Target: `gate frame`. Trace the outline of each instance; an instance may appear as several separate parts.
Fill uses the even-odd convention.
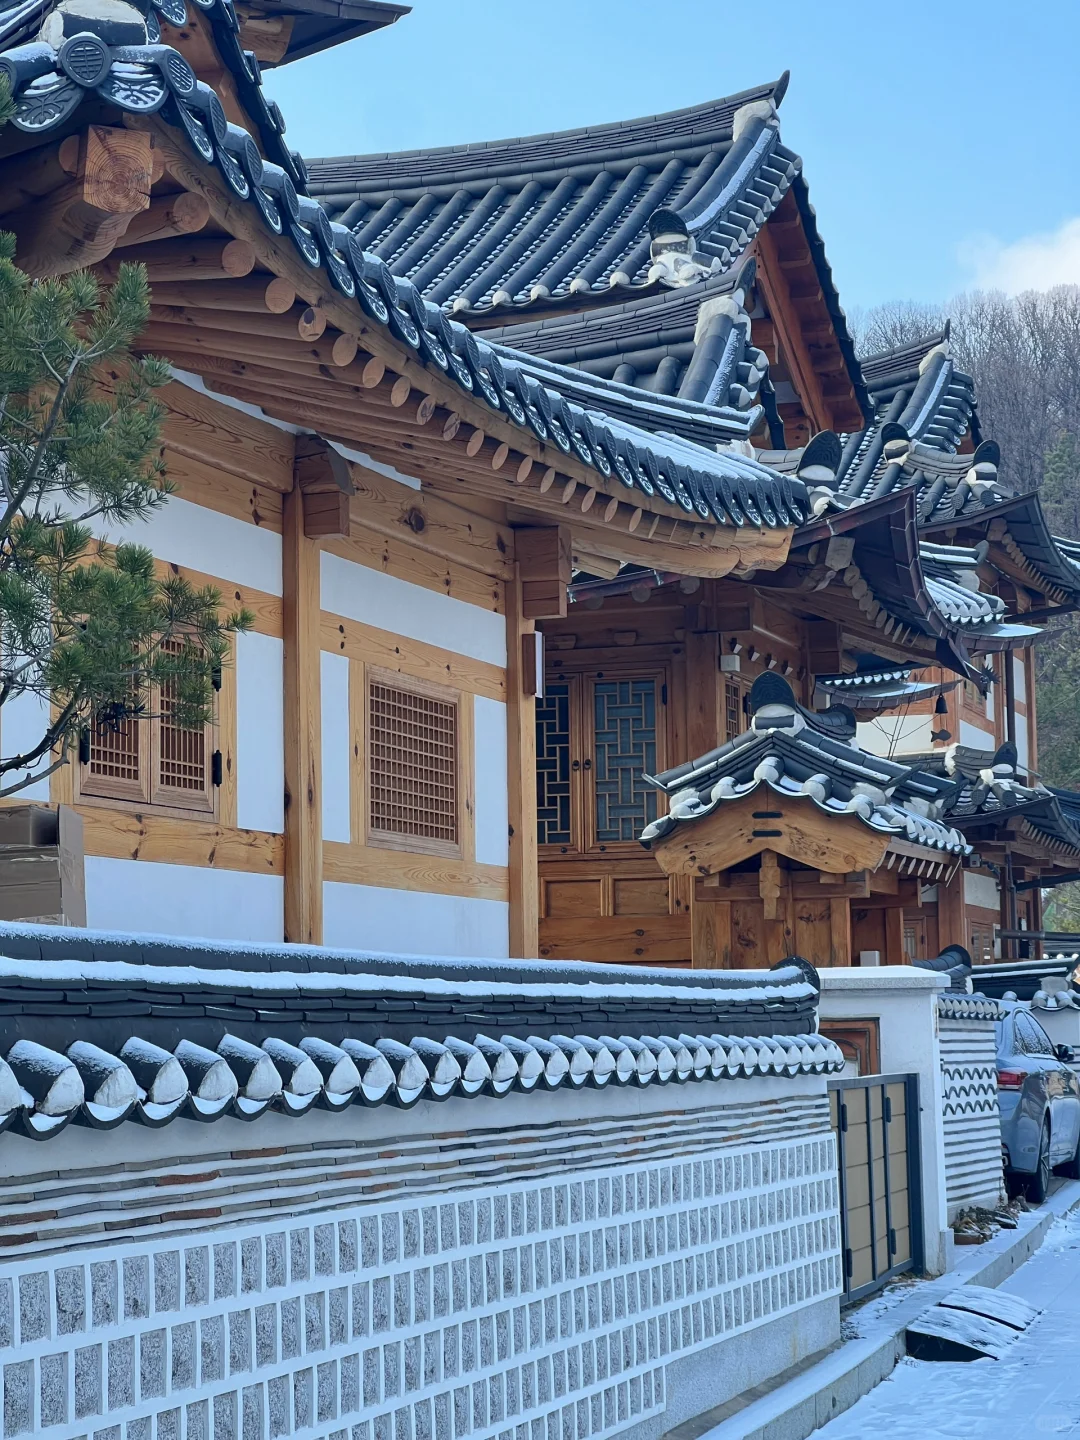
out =
[[[922,1167],[919,1086],[919,1075],[911,1073],[829,1078],[828,1092],[838,1092],[838,1123],[836,1129],[843,1285],[841,1305],[849,1305],[876,1293],[897,1275],[909,1272],[920,1273],[925,1267],[922,1195]],[[905,1088],[908,1201],[911,1259],[903,1264],[892,1266],[879,1274],[877,1270],[875,1206],[873,1168],[876,1155],[873,1143],[874,1126],[870,1119],[869,1090],[875,1086],[882,1089],[882,1127],[891,1124],[886,1086],[902,1082]],[[870,1198],[871,1258],[875,1279],[854,1290],[850,1288],[845,1140],[847,1121],[844,1092],[861,1090],[865,1093],[868,1151],[867,1163]],[[886,1226],[892,1231],[888,1143],[884,1147]]]

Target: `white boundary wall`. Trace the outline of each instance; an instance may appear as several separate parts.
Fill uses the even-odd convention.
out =
[[[822,1078],[705,1082],[672,1113],[670,1095],[649,1091],[530,1095],[304,1117],[266,1116],[254,1123],[175,1121],[163,1130],[67,1131],[46,1147],[14,1135],[2,1136],[7,1204],[56,1210],[55,1221],[36,1225],[0,1259],[0,1344],[3,1348],[3,1439],[43,1431],[61,1440],[255,1440],[286,1435],[336,1440],[584,1440],[629,1430],[649,1440],[838,1339],[839,1245],[835,1151]]]

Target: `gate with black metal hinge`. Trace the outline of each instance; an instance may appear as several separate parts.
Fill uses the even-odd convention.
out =
[[[831,1121],[837,1141],[844,1291],[841,1303],[852,1303],[876,1292],[898,1274],[924,1268],[921,1202],[918,1076],[904,1074],[833,1079],[828,1082]]]

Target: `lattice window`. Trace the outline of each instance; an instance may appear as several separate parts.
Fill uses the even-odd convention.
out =
[[[175,685],[165,682],[159,689],[151,723],[154,746],[154,799],[184,808],[209,809],[212,804],[209,758],[212,748],[212,738],[206,727],[182,727],[172,722],[178,699]],[[172,654],[180,653],[181,642],[167,642],[163,649]]]
[[[642,782],[642,772],[655,774],[657,766],[657,684],[652,678],[599,680],[594,685],[595,838],[598,844],[637,840],[643,827],[657,817],[657,795]]]
[[[572,837],[571,824],[570,685],[566,682],[550,682],[545,685],[544,697],[536,702],[537,793],[538,843],[569,845]]]
[[[135,718],[116,718],[107,711],[96,716],[89,729],[89,754],[83,766],[81,789],[86,794],[141,800],[146,799],[146,749],[145,722]]]
[[[724,738],[726,742],[732,740],[742,733],[743,728],[742,699],[741,688],[737,681],[727,680],[724,685]]]
[[[92,722],[84,742],[79,777],[79,794],[83,796],[191,811],[212,812],[214,808],[214,735],[212,726],[183,727],[171,722],[178,700],[173,686],[167,683],[149,688],[141,715],[117,717],[106,710]],[[180,641],[165,646],[175,652],[180,649]]]
[[[369,835],[375,842],[459,854],[459,719],[457,699],[445,692],[402,686],[399,676],[392,680],[369,677],[368,700],[369,806]]]

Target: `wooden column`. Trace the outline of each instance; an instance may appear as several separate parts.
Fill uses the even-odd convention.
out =
[[[510,954],[517,958],[538,957],[539,890],[537,835],[536,746],[535,694],[525,692],[534,677],[535,663],[526,665],[525,645],[534,646],[535,622],[523,616],[521,569],[515,565],[515,578],[506,584],[508,774],[509,828]],[[535,662],[535,648],[528,658]],[[534,678],[542,683],[542,675]]]
[[[885,907],[885,950],[884,963],[894,965],[908,963],[903,944],[904,924],[904,910],[900,904],[892,904]]]
[[[721,722],[718,655],[718,634],[710,631],[693,631],[688,623],[685,647],[685,682],[681,688],[685,697],[685,725],[683,737],[685,751],[676,757],[679,762],[700,756],[718,745],[721,739]],[[706,896],[691,882],[690,891],[691,923],[691,963],[694,968],[727,968],[730,964],[730,904]]]
[[[967,945],[964,894],[964,871],[958,866],[949,883],[940,882],[938,886],[938,926],[939,946],[941,951],[951,944]]]
[[[285,785],[285,941],[315,945],[322,943],[322,912],[321,752],[320,545],[305,534],[303,493],[298,483],[283,500],[283,602]]]

